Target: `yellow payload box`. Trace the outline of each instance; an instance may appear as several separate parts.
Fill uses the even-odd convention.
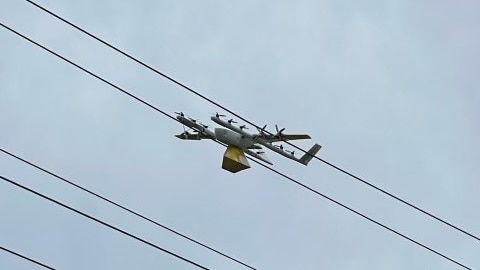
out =
[[[250,168],[250,166],[243,150],[237,146],[229,145],[226,150],[224,154],[222,166],[222,168],[233,173],[239,172],[239,171]]]

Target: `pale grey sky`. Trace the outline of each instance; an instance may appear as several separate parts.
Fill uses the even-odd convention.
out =
[[[297,143],[305,149],[316,141],[324,146],[318,155],[471,232],[480,236],[479,198],[480,152],[480,93],[478,89],[480,61],[479,1],[245,1],[44,1],[38,2],[258,124],[286,126],[286,132],[308,132],[314,140]],[[1,54],[0,71],[0,147],[17,154],[233,256],[261,269],[461,269],[457,266],[253,164],[251,169],[234,175],[220,169],[224,149],[211,142],[183,142],[172,136],[182,131],[182,126],[127,98],[106,85],[1,28],[0,33]],[[0,183],[0,244],[60,269],[195,269],[185,263],[5,183]],[[0,4],[0,21],[169,112],[181,110],[207,123],[211,114],[219,109],[172,84],[65,25],[21,0],[3,0]],[[480,268],[480,242],[465,236],[388,198],[314,160],[308,168],[270,153],[275,168],[469,266]],[[213,269],[244,269],[243,267],[106,204],[6,156],[0,155],[0,173]],[[0,269],[35,269],[32,264],[0,251]]]

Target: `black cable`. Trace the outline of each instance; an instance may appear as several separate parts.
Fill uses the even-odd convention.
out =
[[[278,174],[292,182],[334,203],[348,210],[361,217],[366,219],[379,226],[397,235],[434,253],[462,267],[468,269],[472,269],[468,267],[427,246],[389,227],[369,217],[364,214],[349,207],[339,202],[334,199],[329,197],[310,187],[286,175],[272,168],[267,166],[259,161],[253,160],[253,161],[270,170]]]
[[[86,69],[82,67],[70,60],[58,54],[25,36],[6,26],[1,22],[0,25],[36,45],[74,66],[92,76],[111,86],[117,90],[138,101],[149,107],[154,110],[180,123],[176,118],[161,110],[157,108],[149,103],[126,91],[95,74]],[[91,194],[98,197],[123,209],[155,224],[176,234],[185,238],[210,250],[229,259],[238,263],[251,269],[255,270],[257,269],[243,262],[215,249],[208,246],[187,236],[176,231],[137,213],[101,196],[79,186],[65,179],[61,179],[58,176],[32,164],[30,164],[39,169],[52,175]],[[0,150],[5,153],[12,155],[6,151]],[[21,160],[27,163],[29,163],[25,160]]]
[[[255,124],[209,98],[158,70],[125,52],[110,44],[96,36],[45,8],[30,0],[25,0],[29,3],[78,30],[125,56],[148,69],[170,81],[178,85],[201,98],[228,112],[236,117],[257,128],[262,128]],[[313,154],[313,158],[314,158],[335,169],[374,189],[418,211],[468,236],[480,241],[480,237],[468,232],[465,230],[415,205],[369,182],[364,179],[349,172]],[[283,142],[307,154],[307,151],[299,147],[288,141],[282,139]],[[263,130],[268,134],[275,135],[267,130]]]
[[[69,210],[85,217],[103,225],[109,228],[121,233],[156,249],[175,257],[179,259],[195,266],[202,269],[208,270],[210,269],[175,253],[159,246],[141,238],[137,236],[112,225],[106,222],[87,214],[76,209],[49,197],[34,190],[20,184],[12,180],[2,176],[0,176],[2,180],[34,194],[42,198],[52,202]]]
[[[320,196],[325,198],[346,209],[376,224],[420,246],[466,269],[472,269],[456,261],[413,239],[403,234],[396,231],[381,223],[374,220],[363,214],[327,196],[288,176],[255,160],[249,159],[259,164],[281,176],[311,191]],[[1,23],[0,25],[6,29],[43,49],[49,52],[63,60],[73,65],[81,70],[98,79],[104,82],[125,94],[144,104],[146,104],[153,109],[161,113],[178,122],[178,120],[159,109],[128,92],[108,81],[91,72],[60,55],[52,51],[27,37]],[[216,142],[221,144],[220,142],[216,141]]]
[[[47,269],[54,270],[56,269],[45,264],[28,257],[20,254],[11,250],[8,249],[1,246],[0,245],[0,249],[17,256],[33,263],[43,267]]]
[[[92,195],[102,200],[122,209],[155,225],[184,238],[207,249],[220,255],[244,266],[254,270],[258,270],[257,269],[239,260],[232,257],[209,246],[186,235],[181,233],[139,213],[109,199],[77,184],[70,180],[41,167],[14,154],[0,148],[0,151],[10,156],[31,166],[58,179],[71,185]]]

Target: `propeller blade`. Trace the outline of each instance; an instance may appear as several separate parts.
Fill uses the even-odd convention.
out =
[[[278,134],[274,135],[280,139],[281,139],[282,132],[286,129],[284,128],[283,128],[279,130],[277,125],[275,125],[277,133]]]
[[[242,129],[250,129],[244,125],[243,125],[238,128]]]
[[[286,128],[283,128],[279,130],[278,125],[275,125],[277,133],[278,134],[282,133],[285,129]]]
[[[228,120],[229,125],[230,124],[235,123],[238,123],[232,119]]]
[[[257,127],[258,132],[262,134],[263,134],[267,126],[266,124],[265,126],[264,126],[261,128],[259,128]]]
[[[265,132],[264,132],[267,126],[268,125],[264,125],[261,129],[257,127],[257,131],[258,131],[260,136],[264,138],[265,138],[265,134],[266,136]],[[256,136],[253,137],[256,138]]]
[[[215,115],[217,118],[224,117],[225,117],[227,116],[223,114],[219,114],[217,111],[215,114]]]
[[[173,112],[176,114],[183,117],[186,115],[182,112]]]

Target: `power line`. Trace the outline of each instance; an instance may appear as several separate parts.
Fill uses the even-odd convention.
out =
[[[49,197],[34,190],[20,184],[12,180],[7,178],[0,175],[0,179],[6,182],[25,190],[34,194],[42,198],[52,202],[69,210],[85,217],[123,234],[154,248],[177,258],[192,265],[205,270],[209,270],[210,269],[195,262],[173,252],[159,246],[141,238],[124,230],[118,228],[106,222],[94,217],[76,209]]]
[[[96,36],[67,20],[38,4],[30,0],[26,0],[27,2],[76,29],[123,55],[159,75],[183,88],[199,97],[239,118],[249,124],[257,128],[262,128],[225,107],[204,95],[167,75],[155,68],[134,57],[127,53]],[[436,220],[480,242],[480,237],[477,236],[443,219],[395,195],[391,193],[344,169],[313,154],[313,158],[314,158],[327,165],[380,192]],[[281,139],[287,144],[303,152],[308,154],[307,151],[299,147],[288,141]],[[274,134],[266,130],[264,131],[272,136]]]
[[[22,162],[54,177],[66,183],[90,194],[121,209],[126,211],[149,222],[153,224],[188,240],[205,248],[222,256],[253,270],[257,270],[257,269],[243,262],[213,248],[203,243],[164,225],[135,211],[130,209],[103,196],[79,185],[74,182],[51,171],[41,167],[31,162],[12,153],[0,148],[0,151]]]
[[[117,90],[130,97],[158,112],[171,119],[178,122],[176,118],[161,110],[157,108],[149,103],[126,91],[97,75],[84,68],[70,60],[62,56],[34,41],[23,35],[8,27],[1,22],[0,25],[36,45],[54,55],[74,66],[101,81],[111,86]],[[105,198],[76,185],[77,187],[82,189],[104,200],[116,205],[121,208],[129,212],[145,219],[156,224],[157,225],[187,239],[200,245],[212,251],[251,269],[257,269],[243,262],[204,244],[176,231],[135,212],[111,201]],[[75,185],[73,182],[69,182],[70,184]],[[7,153],[6,151],[2,150],[2,152]],[[39,166],[37,169],[41,169]],[[56,175],[50,174],[56,177]],[[45,170],[45,172],[50,173]]]
[[[47,269],[54,270],[56,269],[45,264],[28,257],[24,255],[22,255],[18,253],[1,246],[0,245],[0,249],[9,253],[17,256],[31,262],[40,266]]]
[[[369,217],[327,196],[288,176],[255,160],[251,159],[258,164],[272,171],[286,179],[294,183],[303,187],[319,196],[320,196],[362,217],[396,234],[401,237],[446,259],[466,269],[472,269],[427,246],[403,234],[396,231],[381,223],[376,221]],[[52,51],[27,37],[12,29],[2,23],[0,23],[1,26],[10,31],[30,42],[65,61],[73,65],[81,70],[113,87],[121,92],[126,94],[131,97],[140,102],[147,105],[156,111],[161,113],[167,116],[175,121],[179,122],[177,119],[169,115],[163,111],[159,109],[128,92],[108,81],[82,67],[68,59]],[[219,144],[221,142],[215,141]]]

